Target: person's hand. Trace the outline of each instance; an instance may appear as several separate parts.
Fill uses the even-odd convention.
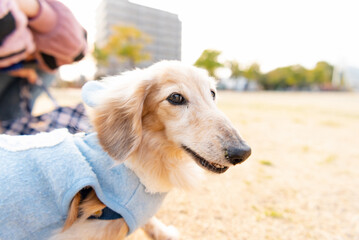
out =
[[[35,70],[30,68],[22,68],[20,69],[14,70],[9,72],[9,76],[10,75],[14,77],[26,78],[29,83],[31,84],[35,84],[37,82],[38,78],[38,76]]]
[[[40,9],[40,6],[38,0],[15,0],[15,1],[22,12],[29,18],[35,17],[38,13]]]

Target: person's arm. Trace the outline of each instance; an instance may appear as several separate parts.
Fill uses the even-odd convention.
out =
[[[77,21],[71,12],[65,5],[58,1],[54,0],[49,1],[45,0],[0,0],[0,68],[6,68],[25,59],[35,51],[35,57],[41,69],[46,70],[50,72],[65,64],[69,64],[82,59],[86,53],[87,47],[86,31],[82,27]]]
[[[9,70],[9,75],[15,77],[26,78],[29,83],[34,84],[37,82],[38,78],[38,76],[35,70],[36,69],[28,68],[21,68],[16,70],[10,71]]]
[[[32,35],[27,26],[28,24],[28,19],[14,0],[0,0],[0,72],[7,72],[13,76],[26,77],[30,82],[34,82],[36,77],[33,72],[25,71],[21,70],[22,66],[21,61],[25,60],[29,56],[35,51],[35,46]],[[36,11],[35,7],[33,10]]]
[[[39,4],[38,0],[15,0],[17,3],[20,9],[28,18],[32,18],[36,16],[39,12],[40,8],[40,4]]]
[[[36,16],[38,14],[40,10],[40,6],[38,1],[36,0],[15,0],[16,3],[19,8],[27,17],[28,18],[32,18]],[[27,79],[29,83],[34,84],[35,84],[38,78],[36,71],[34,69],[26,68],[18,68],[20,69],[11,70],[9,71],[9,75],[15,77],[19,77]],[[8,26],[3,26],[6,27]]]
[[[45,70],[52,71],[65,64],[69,64],[81,60],[84,56],[87,49],[87,45],[86,32],[78,22],[70,10],[63,4],[59,1],[49,0],[38,0],[40,4],[40,13],[35,17],[29,20],[29,26],[33,34],[36,46],[36,50],[35,55],[41,68]]]

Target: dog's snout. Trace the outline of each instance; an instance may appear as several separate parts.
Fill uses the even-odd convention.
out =
[[[240,143],[242,144],[238,147],[239,146],[232,147],[228,147],[226,150],[226,158],[231,164],[235,165],[240,163],[246,160],[251,154],[251,149],[247,144],[243,143]]]

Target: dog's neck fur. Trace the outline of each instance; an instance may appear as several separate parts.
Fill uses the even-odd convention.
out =
[[[125,161],[125,165],[135,172],[135,173],[139,178],[141,182],[146,188],[147,191],[152,193],[163,192],[169,192],[172,188],[177,188],[185,190],[191,190],[197,188],[203,177],[203,170],[196,165],[196,164],[181,148],[177,147],[172,143],[160,143],[155,141],[154,139],[164,139],[162,138],[157,138],[153,137],[153,134],[164,134],[159,132],[153,133],[145,134],[144,133],[142,141],[149,144],[142,145]]]

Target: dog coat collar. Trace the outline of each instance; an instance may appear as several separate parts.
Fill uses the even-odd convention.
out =
[[[123,164],[116,164],[107,153],[103,151],[98,141],[96,132],[85,136],[73,135],[63,129],[32,136],[15,136],[10,138],[0,134],[0,160],[1,164],[0,173],[0,239],[24,240],[37,240],[48,239],[56,229],[61,229],[66,219],[70,203],[75,195],[83,188],[90,187],[94,189],[98,198],[110,209],[123,217],[129,227],[129,234],[144,224],[156,213],[165,197],[165,193],[150,194],[137,176]],[[22,148],[9,147],[9,140]],[[108,218],[113,217],[106,213],[103,217]],[[45,139],[54,139],[51,143]],[[34,146],[36,142],[41,144]]]

